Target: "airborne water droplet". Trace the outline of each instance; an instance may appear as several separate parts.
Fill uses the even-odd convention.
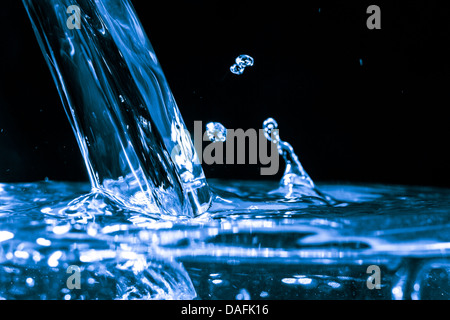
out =
[[[254,60],[251,56],[243,54],[241,55],[239,55],[235,60],[236,63],[230,67],[230,71],[235,74],[237,75],[241,75],[244,71],[246,67],[248,67],[253,66],[254,62]]]
[[[206,131],[207,135],[211,142],[215,143],[216,142],[224,142],[226,139],[227,130],[221,123],[217,122],[211,122],[207,124],[206,125]]]
[[[251,56],[243,54],[237,57],[235,61],[237,62],[235,63],[242,67],[244,67],[253,66],[254,62],[254,60]]]
[[[267,118],[263,123],[264,134],[267,140],[271,141],[275,143],[278,143],[279,138],[278,136],[278,132],[273,132],[273,130],[278,128],[278,125],[274,118]],[[273,138],[276,140],[272,141],[272,139]]]
[[[283,176],[281,180],[281,184],[285,186],[305,186],[314,190],[315,186],[312,180],[303,168],[297,156],[294,151],[293,147],[287,142],[280,139],[278,129],[278,125],[276,121],[272,118],[267,118],[263,123],[264,134],[267,139],[272,142],[277,144],[278,149],[279,153],[283,158],[286,164],[286,168]]]
[[[241,75],[244,72],[245,68],[246,67],[243,67],[237,64],[235,64],[231,66],[230,69],[231,72],[237,75]]]

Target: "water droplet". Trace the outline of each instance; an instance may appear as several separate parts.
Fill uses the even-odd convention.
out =
[[[235,74],[237,75],[241,75],[244,71],[246,67],[248,67],[253,66],[254,62],[254,60],[251,56],[243,54],[241,55],[239,55],[235,60],[236,64],[235,64],[230,67],[230,71]]]
[[[206,132],[208,137],[210,141],[214,143],[217,142],[223,142],[226,140],[227,130],[221,123],[217,122],[211,122],[207,124],[206,125]]]
[[[246,67],[243,67],[237,64],[235,64],[231,66],[230,69],[231,72],[237,75],[241,75],[244,72],[245,68]]]
[[[251,56],[243,54],[244,55],[239,55],[235,60],[238,65],[245,68],[246,67],[253,66],[254,62],[254,60]]]
[[[264,134],[267,140],[277,143],[279,139],[277,133],[276,136],[274,131],[274,138],[276,138],[276,140],[272,141],[272,134],[273,130],[278,128],[278,125],[276,121],[272,118],[267,118],[263,123]]]

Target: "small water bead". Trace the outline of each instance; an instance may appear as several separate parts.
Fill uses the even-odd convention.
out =
[[[243,67],[237,64],[235,64],[231,66],[230,69],[231,72],[237,75],[239,75],[243,74],[243,73],[245,69],[245,67]]]
[[[10,240],[10,239],[14,238],[14,234],[12,232],[6,231],[0,231],[0,243],[4,241]]]
[[[223,142],[226,140],[227,130],[221,123],[217,122],[211,122],[207,124],[206,125],[206,132],[208,137],[210,141],[214,143],[217,142]]]
[[[254,62],[254,60],[251,56],[243,54],[237,57],[235,61],[236,61],[236,64],[240,66],[245,68],[246,67],[253,66]]]
[[[277,123],[273,118],[267,118],[263,123],[264,134],[267,140],[277,143],[279,142],[279,139],[278,132],[273,132],[273,130],[278,128],[278,124]],[[276,138],[274,139],[276,140],[272,141],[272,132],[273,134],[273,138]]]
[[[243,54],[241,55],[239,55],[235,60],[236,63],[230,67],[230,71],[235,74],[237,75],[241,75],[244,71],[246,67],[248,67],[253,66],[254,62],[254,60],[251,56]]]

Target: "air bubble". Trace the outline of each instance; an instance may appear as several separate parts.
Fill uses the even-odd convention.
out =
[[[273,130],[278,128],[278,123],[272,118],[267,118],[263,123],[264,134],[267,140],[271,141],[275,143],[278,143],[278,141],[272,141],[272,138],[274,138],[276,139],[274,140],[279,140],[278,135],[274,133],[273,137],[272,136],[272,134]]]

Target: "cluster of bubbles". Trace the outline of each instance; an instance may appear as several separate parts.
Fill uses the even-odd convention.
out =
[[[239,55],[235,60],[236,63],[230,67],[230,71],[235,74],[237,75],[241,75],[244,71],[246,67],[248,67],[253,66],[254,62],[254,60],[251,56],[242,54],[244,55]]]

